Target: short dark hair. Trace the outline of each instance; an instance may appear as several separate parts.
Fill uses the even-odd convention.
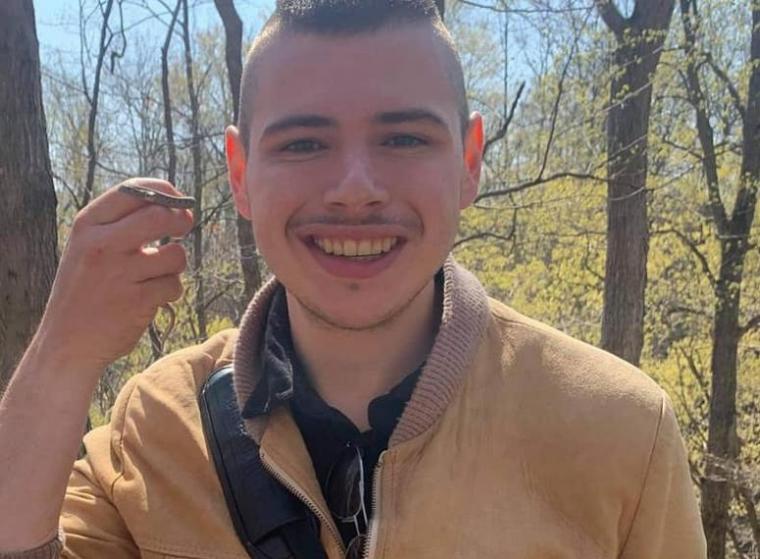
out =
[[[469,123],[469,111],[461,62],[457,50],[443,24],[441,17],[443,0],[277,0],[275,11],[265,24],[246,57],[241,85],[238,125],[243,146],[248,151],[250,140],[250,124],[255,85],[255,68],[259,45],[276,32],[283,30],[298,33],[312,33],[320,35],[347,36],[375,31],[392,24],[419,23],[427,22],[438,30],[442,41],[450,55],[449,78],[456,94],[462,135],[463,139]]]
[[[273,18],[290,29],[323,34],[350,34],[378,29],[390,22],[411,22],[439,17],[438,10],[433,0],[278,0]]]

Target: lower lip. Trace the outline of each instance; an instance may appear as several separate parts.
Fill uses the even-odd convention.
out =
[[[379,274],[389,267],[397,257],[400,252],[404,242],[399,240],[390,251],[370,260],[354,260],[349,257],[330,255],[322,251],[311,239],[304,242],[316,260],[325,271],[334,276],[347,279],[369,279]]]

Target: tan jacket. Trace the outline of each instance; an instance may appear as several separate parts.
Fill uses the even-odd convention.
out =
[[[479,282],[451,261],[446,264],[442,323],[424,371],[375,474],[376,500],[370,532],[369,558],[592,559],[705,559],[704,538],[684,449],[671,405],[663,391],[642,372],[606,353],[572,339],[487,298]],[[235,384],[239,401],[245,401],[256,382],[255,356],[272,287],[270,282],[252,303],[239,330],[220,333],[204,344],[169,355],[129,381],[118,398],[109,424],[86,435],[87,458],[75,464],[60,521],[66,540],[63,557],[96,558],[158,557],[243,559],[247,556],[234,532],[201,429],[196,395],[210,372],[231,360],[236,345]],[[247,423],[248,431],[260,442],[263,462],[288,486],[303,498],[322,521],[321,537],[330,559],[341,558],[341,546],[297,427],[286,409],[278,408],[269,417]]]

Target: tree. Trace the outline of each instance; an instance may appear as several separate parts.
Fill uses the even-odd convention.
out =
[[[171,95],[169,81],[169,50],[174,29],[181,5],[181,0],[178,0],[170,21],[165,39],[161,49],[161,78],[162,94],[164,113],[164,124],[166,133],[167,155],[168,162],[167,171],[167,181],[176,185],[176,171],[177,163],[176,146],[173,127]]]
[[[674,7],[674,0],[637,0],[631,16],[625,19],[611,0],[595,0],[602,18],[615,37],[616,43],[614,58],[617,72],[610,87],[610,105],[607,123],[608,190],[607,223],[607,240],[601,344],[603,348],[638,366],[643,343],[644,303],[649,233],[648,228],[646,183],[647,177],[648,135],[652,93],[651,79],[659,61]]]
[[[225,58],[233,104],[233,123],[238,121],[242,70],[242,22],[235,8],[233,0],[215,0],[215,4],[225,30]],[[237,233],[244,287],[241,306],[244,310],[262,283],[261,271],[258,261],[255,240],[250,222],[238,213],[237,218]]]
[[[720,244],[720,262],[713,286],[715,298],[712,335],[712,377],[705,475],[702,484],[702,514],[708,545],[708,559],[721,559],[725,557],[730,504],[733,486],[732,467],[739,454],[736,426],[737,368],[739,342],[743,335],[760,325],[760,316],[753,317],[743,326],[740,322],[741,298],[745,261],[751,246],[750,239],[760,181],[760,4],[752,3],[749,72],[746,101],[742,100],[737,87],[727,80],[727,74],[718,67],[709,50],[698,43],[701,23],[696,0],[680,0],[687,54],[685,82],[689,101],[695,112],[698,138],[709,203],[708,210]],[[741,165],[733,208],[728,208],[723,199],[715,135],[700,71],[706,65],[725,81],[742,122]]]
[[[171,17],[164,42],[161,48],[161,78],[162,100],[167,152],[167,181],[176,186],[177,156],[173,125],[171,94],[169,79],[169,51],[174,29],[182,2],[178,0]],[[165,336],[161,335],[155,323],[151,322],[148,329],[154,361],[162,356]],[[161,240],[161,244],[166,244],[170,240],[166,238]]]
[[[100,0],[97,5],[102,14],[102,19],[95,71],[91,94],[88,86],[85,71],[82,72],[82,85],[90,108],[88,120],[87,145],[88,162],[86,182],[82,200],[79,205],[80,209],[87,205],[93,196],[95,179],[95,172],[97,165],[97,152],[95,143],[97,118],[100,99],[100,86],[105,58],[115,36],[110,27],[109,19],[114,6],[114,0],[106,0],[104,5]],[[82,35],[81,48],[85,49],[86,42],[84,38],[86,23],[84,16],[84,8],[80,1],[80,30]],[[111,63],[121,55],[115,51],[111,52]]]
[[[41,317],[48,298],[57,265],[56,199],[49,157],[45,115],[42,100],[39,54],[32,0],[8,0],[0,3],[0,190],[3,198],[0,207],[0,245],[2,252],[0,265],[0,395],[8,382],[17,361],[23,352]]]
[[[202,152],[200,132],[200,109],[196,87],[193,74],[193,61],[191,43],[188,0],[183,0],[182,7],[183,14],[182,25],[182,36],[184,44],[184,51],[185,67],[188,95],[190,103],[190,118],[193,188],[193,195],[196,199],[194,213],[198,222],[192,231],[193,243],[193,262],[192,267],[195,278],[196,297],[195,302],[196,318],[198,322],[198,335],[201,340],[205,340],[207,336],[207,326],[206,305],[203,272],[203,223],[201,219],[203,208],[203,194],[204,186]]]

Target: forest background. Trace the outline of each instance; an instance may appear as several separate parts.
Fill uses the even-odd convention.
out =
[[[760,2],[753,0],[538,0],[454,0],[446,3],[445,19],[461,51],[471,108],[485,115],[488,130],[483,181],[477,203],[464,213],[453,253],[481,279],[490,294],[525,314],[637,364],[665,388],[674,404],[688,448],[695,491],[701,501],[710,559],[760,557],[760,450],[760,235],[754,219],[760,171]],[[92,399],[89,428],[104,423],[122,383],[162,355],[237,324],[253,292],[268,276],[247,224],[236,215],[226,181],[222,130],[236,119],[241,55],[273,7],[270,0],[35,0],[40,67],[29,83],[41,94],[41,137],[34,157],[0,148],[0,164],[11,159],[26,170],[24,181],[0,174],[2,199],[0,243],[8,248],[0,262],[0,290],[0,387],[5,384],[43,309],[56,266],[76,212],[105,189],[135,175],[166,178],[197,199],[195,229],[186,241],[190,256],[184,296],[175,306],[178,320],[165,341],[166,316],[160,313],[156,326],[130,355],[110,365]],[[0,87],[4,140],[19,144],[10,131],[19,84],[3,76]],[[28,0],[11,0],[0,7],[0,25],[16,25],[2,11],[33,4]],[[0,43],[0,54],[20,46],[9,39]],[[26,186],[32,166],[41,172]],[[14,37],[9,27],[0,36]]]

